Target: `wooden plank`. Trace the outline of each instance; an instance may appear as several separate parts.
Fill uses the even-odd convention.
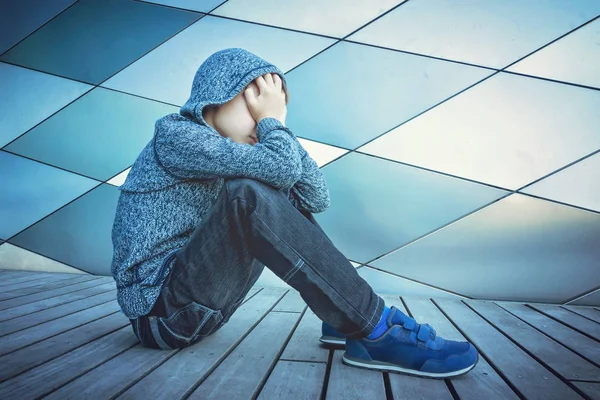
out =
[[[272,311],[281,312],[302,312],[308,307],[300,295],[298,291],[294,290],[289,290],[283,298],[275,307]]]
[[[280,299],[287,291],[283,288],[264,288],[236,311],[228,322],[219,331],[196,344],[183,349],[159,367],[153,370],[123,393],[118,399],[138,399],[142,398],[163,399],[183,398],[198,382],[203,380],[235,347],[258,322]],[[120,390],[124,385],[114,381],[110,383]],[[131,382],[135,378],[129,378]],[[127,379],[126,375],[123,379]]]
[[[116,297],[116,289],[111,291],[98,294],[79,300],[65,304],[12,319],[7,321],[3,321],[0,325],[0,337],[17,331],[71,314],[75,312],[114,300]]]
[[[599,324],[566,309],[556,305],[533,303],[528,303],[529,306],[555,319],[560,322],[577,330],[597,340],[600,340],[600,324]]]
[[[395,295],[383,294],[385,295],[379,295],[385,302],[386,306],[390,307],[394,306],[404,313],[408,315],[405,307],[400,297]]]
[[[243,302],[241,303],[243,304],[246,302],[263,289],[260,287],[252,287],[245,297]]]
[[[450,381],[461,400],[478,400],[483,398],[515,400],[519,398],[480,354],[478,363],[473,370],[466,374]],[[462,341],[467,340],[462,335],[429,299],[420,297],[402,296],[411,315],[418,323],[426,323],[432,326],[438,335],[446,339]],[[436,380],[438,387],[426,387],[434,392],[428,398],[437,398],[436,393],[444,393],[444,389],[449,392],[447,386],[441,381]],[[414,386],[409,389],[419,394],[419,383],[413,383]],[[398,392],[393,389],[394,393]]]
[[[3,310],[0,314],[0,322],[50,308],[85,298],[93,295],[115,290],[115,283],[104,283],[106,284],[91,287],[81,290],[25,304]]]
[[[45,271],[28,271],[21,277],[34,277],[32,276],[47,278],[52,278],[60,280],[61,279],[69,279],[76,276],[84,275],[88,275],[90,274],[72,273],[49,272]],[[4,285],[4,279],[2,279],[2,285]],[[12,276],[15,277],[17,276]]]
[[[59,276],[46,275],[29,278],[19,278],[20,282],[7,283],[0,287],[0,291],[5,292],[11,290],[16,290],[24,288],[32,287],[40,285],[47,283],[58,282],[65,280]],[[16,277],[13,281],[17,281]]]
[[[42,285],[54,283],[59,283],[67,281],[71,279],[80,275],[75,276],[74,277],[72,273],[69,277],[62,276],[61,274],[47,274],[49,275],[42,277],[44,278],[13,284],[0,288],[0,290],[4,289],[2,293],[15,290],[33,288],[38,287]]]
[[[95,279],[97,280],[88,281],[66,286],[51,290],[10,299],[0,301],[0,310],[5,310],[12,307],[16,307],[22,305],[64,294],[70,293],[111,282],[111,279]],[[113,285],[117,286],[112,279]]]
[[[499,330],[519,344],[521,348],[525,350],[565,379],[578,379],[592,381],[600,381],[600,369],[554,340],[545,335],[492,302],[488,301],[466,301],[462,301],[473,309]]]
[[[123,387],[123,383],[130,384],[132,380],[157,367],[176,354],[180,350],[162,350],[150,349],[138,344],[103,364],[93,369],[79,378],[44,397],[45,400],[82,399],[110,399]],[[118,382],[117,386],[112,386],[109,382]],[[169,382],[162,382],[163,385]]]
[[[114,331],[122,328],[128,324],[130,324],[126,317],[119,313],[114,313],[52,337],[23,348],[0,358],[0,382],[6,380],[75,349]]]
[[[0,274],[10,274],[15,273],[15,274],[19,273],[32,272],[20,269],[1,268],[0,269]]]
[[[402,374],[390,373],[389,376],[392,397],[396,399],[406,398],[441,399],[452,399],[452,395],[444,381],[440,380],[426,379]],[[411,314],[410,310],[407,310],[399,296],[391,295],[380,295],[388,307],[394,306],[404,313],[414,318],[417,323],[427,323],[428,321],[423,321],[416,318]],[[422,297],[421,299],[428,301],[427,298]]]
[[[424,400],[428,399],[443,400],[453,400],[453,397],[445,382],[442,380],[429,379],[412,376],[393,373],[390,373],[390,386],[392,393],[392,398],[397,400],[404,399],[420,399]]]
[[[121,353],[116,357],[97,367],[77,379],[44,397],[45,400],[58,399],[56,400],[71,399],[108,399],[115,395],[123,385],[112,386],[107,382],[127,382],[128,385],[136,377],[143,376],[144,373],[157,367],[176,354],[180,350],[160,350],[150,349],[139,344]],[[166,381],[161,383],[168,384]]]
[[[562,307],[566,308],[566,309],[596,322],[600,324],[600,311],[599,311],[592,307],[583,306],[579,306],[563,305]]]
[[[12,352],[24,347],[87,323],[96,319],[101,318],[112,313],[120,311],[117,301],[112,301],[107,303],[74,313],[64,317],[54,320],[19,331],[0,338],[0,355],[4,355]]]
[[[2,280],[0,280],[0,290],[5,290],[13,285],[38,281],[43,281],[49,278],[47,274],[38,274],[32,273],[27,275],[15,277],[2,277]]]
[[[40,271],[17,270],[1,270],[0,273],[0,282],[4,282],[5,279],[12,278],[27,276],[36,275],[43,275],[48,273]]]
[[[91,275],[79,275],[79,276],[71,278],[67,280],[43,284],[40,284],[35,286],[18,289],[16,289],[12,285],[10,289],[8,289],[0,294],[0,301],[13,298],[36,293],[54,289],[78,283],[83,282],[99,279],[102,278],[97,276]]]
[[[282,360],[306,361],[311,362],[327,362],[329,355],[329,350],[318,341],[321,334],[321,329],[322,321],[308,308],[302,318],[299,324],[293,333],[292,337],[288,343],[281,357]]]
[[[0,398],[37,398],[48,394],[76,378],[86,373],[139,343],[130,325],[76,349],[53,360],[39,366],[0,384]]]
[[[494,364],[495,368],[526,398],[539,398],[543,394],[543,399],[579,399],[581,396],[542,365],[532,358],[520,348],[490,325],[459,300],[449,299],[435,299],[434,301],[448,317],[458,326],[469,341],[474,344],[483,355]]]
[[[326,395],[326,400],[352,400],[350,399],[362,400],[366,399],[373,400],[386,400],[386,396],[383,375],[381,372],[358,368],[345,365],[342,361],[343,350],[333,350],[333,355]]]
[[[44,399],[52,399],[78,398],[82,396],[92,398],[111,398],[128,388],[133,382],[159,366],[180,350],[166,351],[158,351],[138,345],[130,349],[53,393]],[[246,299],[249,299],[261,289],[257,288],[247,294]]]
[[[252,399],[260,390],[265,380],[277,361],[281,350],[302,314],[296,313],[269,313],[206,379],[200,385],[190,396],[189,399]]]
[[[580,355],[599,365],[600,365],[600,346],[597,341],[582,334],[527,306],[526,304],[513,302],[502,302],[496,301],[495,303],[528,323]]]
[[[573,382],[573,384],[593,400],[600,400],[600,384],[596,383],[584,382]]]
[[[279,360],[269,377],[258,397],[258,400],[278,400],[282,399],[309,400],[319,399],[323,388],[326,369],[326,364],[320,363],[315,363],[288,361]]]

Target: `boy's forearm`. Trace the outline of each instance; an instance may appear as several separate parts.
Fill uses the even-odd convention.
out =
[[[302,172],[300,178],[291,189],[289,193],[290,200],[296,208],[313,213],[318,213],[327,209],[330,205],[330,199],[329,190],[323,174],[318,165],[308,154],[296,138],[297,148],[301,158]]]
[[[207,179],[245,177],[259,180],[278,188],[289,188],[300,178],[302,170],[300,155],[294,142],[298,139],[275,119],[264,119],[258,124],[257,131],[261,144],[260,146],[250,146],[237,143],[207,132],[207,128],[175,115],[157,121],[157,134],[155,134],[154,147],[157,162],[171,174],[183,179]]]

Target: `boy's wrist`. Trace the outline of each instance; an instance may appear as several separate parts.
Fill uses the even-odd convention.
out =
[[[260,142],[262,136],[267,133],[271,131],[276,129],[285,128],[281,121],[275,118],[271,117],[265,117],[260,120],[257,125],[257,136]]]

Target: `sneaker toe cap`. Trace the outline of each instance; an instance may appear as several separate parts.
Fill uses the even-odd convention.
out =
[[[454,353],[443,359],[430,359],[423,364],[421,371],[425,372],[440,373],[446,373],[463,370],[473,366],[478,362],[478,353],[476,348],[471,343],[463,342],[465,350],[458,353]]]

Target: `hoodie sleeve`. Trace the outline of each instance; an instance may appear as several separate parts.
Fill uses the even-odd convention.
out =
[[[277,119],[271,118],[262,119],[257,126],[257,134],[259,141],[255,146],[237,143],[218,135],[206,134],[200,131],[207,128],[181,117],[175,116],[171,118],[167,117],[157,121],[157,132],[154,138],[155,155],[158,163],[171,174],[182,179],[204,179],[246,177],[259,180],[279,189],[288,189],[297,182],[302,173],[301,158],[295,143],[297,140],[292,132],[281,124]]]
[[[326,181],[318,165],[308,154],[296,138],[297,148],[301,158],[302,174],[298,181],[291,188],[289,194],[289,199],[296,208],[302,211],[307,211],[313,213],[319,213],[325,211],[330,205],[330,196]]]

